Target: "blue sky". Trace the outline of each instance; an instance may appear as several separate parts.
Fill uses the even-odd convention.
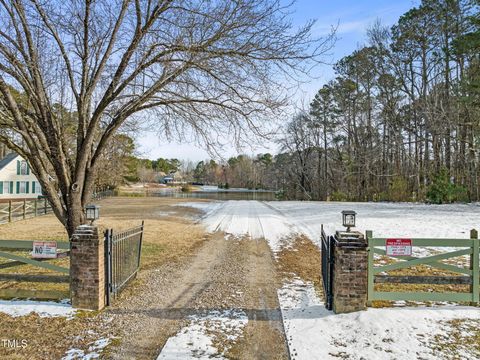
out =
[[[376,19],[380,19],[384,25],[393,25],[402,14],[418,4],[418,1],[408,0],[368,0],[364,1],[344,0],[327,1],[323,0],[297,0],[293,7],[295,12],[292,16],[294,24],[302,25],[309,20],[316,19],[316,23],[313,29],[314,35],[325,35],[332,26],[337,26],[337,41],[329,56],[324,59],[328,62],[333,63],[352,52],[366,42],[366,30]],[[139,156],[155,159],[159,157],[170,158],[178,158],[184,160],[199,161],[210,157],[205,150],[192,144],[168,143],[160,136],[151,132],[146,132],[139,137]],[[298,90],[296,101],[308,104],[318,89],[335,76],[331,65],[323,65],[316,68],[312,73],[312,79]],[[276,152],[274,144],[266,147],[255,147],[251,149],[242,149],[242,153],[252,154],[260,152]],[[225,149],[224,157],[227,158],[238,153],[236,148]]]

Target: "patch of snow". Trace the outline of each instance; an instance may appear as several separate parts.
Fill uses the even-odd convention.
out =
[[[448,327],[444,322],[455,319],[465,319],[478,322],[480,318],[480,312],[477,308],[456,306],[420,307],[406,307],[400,301],[397,308],[369,309],[365,311],[336,315],[330,311],[326,310],[321,299],[317,296],[311,283],[305,283],[298,279],[287,284],[278,292],[291,359],[336,359],[340,358],[357,359],[436,359],[441,358],[445,355],[431,349],[429,345],[436,335],[444,335],[448,333]],[[475,358],[474,353],[468,353],[469,349],[466,347],[462,349],[466,358]]]
[[[236,340],[241,334],[245,325],[248,323],[248,317],[243,311],[231,309],[230,310],[214,311],[210,311],[204,315],[193,315],[189,317],[190,322],[189,325],[180,330],[175,336],[169,338],[158,357],[157,360],[190,359],[210,359],[214,358],[222,360],[225,349],[221,350],[215,347],[214,342],[217,336],[222,337],[230,342]]]
[[[160,211],[156,212],[157,215],[162,217],[166,217],[170,216],[175,213],[174,212],[168,211]]]
[[[205,191],[205,192],[209,191],[216,192],[219,190],[218,186],[204,185],[203,186],[199,186],[200,191]]]
[[[353,210],[357,212],[356,222],[358,226],[354,229],[360,231],[372,230],[375,237],[435,238],[469,238],[470,229],[478,225],[478,219],[480,215],[480,206],[475,204],[428,205],[424,204],[396,203],[361,203],[280,201],[268,203],[273,207],[289,218],[290,221],[298,225],[309,238],[315,241],[320,241],[320,228],[323,223],[326,233],[333,233],[337,230],[342,229],[341,222],[341,210]]]
[[[76,311],[72,306],[65,301],[60,303],[54,302],[45,302],[25,300],[0,300],[0,312],[4,313],[13,317],[25,316],[31,313],[35,313],[42,317],[64,317],[71,318],[75,315]]]
[[[195,203],[182,203],[181,206],[190,206],[205,212],[201,220],[209,232],[221,231],[225,232],[227,239],[231,237],[235,238],[244,236],[248,236],[252,238],[266,238],[271,247],[274,251],[279,250],[282,240],[289,238],[293,234],[298,233],[298,229],[282,214],[279,213],[266,202],[243,200],[238,201],[232,201]]]
[[[296,234],[303,234],[316,243],[320,244],[322,223],[327,234],[332,234],[337,230],[341,230],[341,210],[350,209],[357,212],[357,226],[355,230],[361,231],[372,230],[374,237],[424,238],[469,238],[470,229],[478,225],[478,219],[480,215],[480,206],[475,204],[432,205],[403,203],[348,203],[338,202],[260,201],[230,200],[226,201],[181,203],[180,206],[190,206],[198,209],[206,213],[200,220],[210,232],[221,230],[234,237],[247,236],[254,238],[265,238],[270,244],[274,251],[278,250],[284,240]],[[423,256],[431,255],[433,251],[453,251],[459,248],[437,248],[421,249],[414,247],[414,255]]]
[[[82,350],[73,348],[73,349],[68,350],[62,360],[85,360],[98,359],[100,356],[103,349],[110,343],[111,339],[107,338],[103,338],[89,344],[88,350],[86,352]]]

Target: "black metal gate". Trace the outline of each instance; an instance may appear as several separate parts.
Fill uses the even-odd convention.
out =
[[[112,297],[114,300],[119,293],[136,275],[139,270],[144,227],[144,221],[141,225],[119,233],[114,233],[112,229],[105,231],[105,266],[106,288],[106,304],[110,306]]]
[[[327,310],[332,310],[333,302],[333,284],[334,262],[334,254],[335,240],[333,236],[327,236],[325,233],[322,224],[321,233],[321,260],[322,278],[323,286],[325,297],[325,305]]]

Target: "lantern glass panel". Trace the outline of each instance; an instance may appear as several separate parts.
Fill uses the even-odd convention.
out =
[[[342,211],[343,222],[343,226],[348,227],[354,227],[355,225],[355,219],[356,213],[353,211]]]
[[[353,215],[345,215],[345,225],[350,226],[354,226],[355,224],[355,216]]]
[[[95,220],[99,218],[99,207],[94,205],[90,205],[86,207],[86,219],[89,220]]]

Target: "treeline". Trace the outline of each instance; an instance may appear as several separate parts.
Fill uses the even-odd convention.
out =
[[[199,162],[195,165],[191,163],[185,167],[185,177],[189,182],[212,185],[217,185],[221,187],[228,188],[234,187],[237,188],[260,189],[274,189],[278,188],[272,170],[274,166],[274,158],[270,153],[260,154],[254,157],[243,155],[232,157],[225,161],[218,162],[211,159]]]
[[[337,62],[335,66],[336,78],[321,88],[306,111],[297,115],[290,121],[280,142],[289,159],[286,163],[286,195],[293,198],[348,200],[386,200],[401,201],[424,200],[438,203],[456,201],[475,201],[480,199],[479,179],[480,91],[480,28],[479,1],[426,0],[403,15],[393,27],[387,28],[376,22],[368,31],[368,44]]]
[[[136,152],[135,143],[132,138],[124,134],[118,134],[111,140],[111,146],[106,150],[102,156],[101,163],[98,170],[95,185],[96,189],[111,188],[116,188],[121,185],[139,182],[147,183],[160,182],[164,176],[177,173],[181,170],[182,162],[177,159],[170,159],[160,158],[153,160],[145,158],[139,157]]]
[[[278,155],[262,154],[252,157],[240,155],[221,162],[208,160],[197,163],[153,162],[131,158],[128,180],[138,180],[150,171],[180,172],[184,181],[218,185],[228,187],[260,188],[277,190],[287,199],[374,201],[428,201],[438,203],[457,201],[480,201],[480,23],[479,0],[425,0],[418,6],[405,13],[393,27],[387,28],[378,23],[369,28],[367,44],[335,63],[336,77],[320,89],[308,108],[288,121],[281,136],[277,139],[281,149]]]

